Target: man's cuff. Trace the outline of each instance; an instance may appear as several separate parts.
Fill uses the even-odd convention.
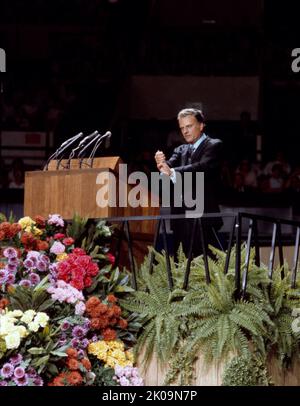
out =
[[[171,173],[170,178],[174,185],[176,182],[176,173],[174,169],[175,168],[170,168]]]

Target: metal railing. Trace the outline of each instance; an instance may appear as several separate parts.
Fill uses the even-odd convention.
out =
[[[296,288],[297,271],[299,256],[300,230],[300,221],[285,219],[242,212],[236,213],[215,213],[203,214],[201,217],[193,219],[192,231],[185,272],[184,276],[183,289],[188,289],[191,265],[197,227],[200,232],[200,242],[202,251],[205,273],[205,280],[208,285],[211,281],[205,231],[203,224],[203,219],[231,217],[232,221],[228,237],[228,240],[224,270],[225,275],[228,272],[231,254],[234,244],[236,245],[235,268],[235,297],[244,297],[246,293],[250,260],[250,255],[251,247],[254,247],[255,253],[255,265],[259,267],[261,265],[260,254],[260,243],[258,231],[258,222],[262,221],[273,224],[273,230],[271,238],[271,248],[268,266],[268,277],[272,279],[274,267],[275,252],[277,246],[279,253],[279,264],[281,268],[281,277],[284,278],[284,271],[283,267],[284,263],[282,235],[281,229],[283,225],[290,225],[296,230],[294,247],[293,262],[291,273],[291,288]],[[159,235],[162,234],[163,247],[166,257],[166,264],[168,284],[170,291],[173,287],[173,277],[171,268],[170,255],[168,246],[166,220],[187,219],[183,213],[179,215],[140,216],[120,217],[112,217],[104,219],[110,223],[120,222],[121,226],[117,245],[115,265],[119,264],[121,245],[124,235],[127,242],[128,248],[128,256],[130,267],[132,274],[132,285],[134,289],[138,289],[137,280],[137,274],[133,252],[133,245],[132,236],[130,230],[130,222],[135,221],[146,221],[157,220],[153,243],[153,247],[156,248],[158,244]],[[241,265],[242,235],[242,226],[245,219],[249,220],[246,242],[246,251],[245,262]],[[150,257],[149,272],[153,273],[153,268],[155,255],[152,250]],[[215,233],[217,243],[218,241],[217,234]]]

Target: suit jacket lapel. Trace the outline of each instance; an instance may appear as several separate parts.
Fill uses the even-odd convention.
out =
[[[197,160],[199,157],[201,153],[209,141],[209,137],[207,136],[203,142],[201,142],[201,143],[193,154],[192,157],[192,161],[197,161]]]
[[[182,165],[187,165],[189,164],[188,159],[189,161],[189,144],[186,144],[184,149],[182,153]]]

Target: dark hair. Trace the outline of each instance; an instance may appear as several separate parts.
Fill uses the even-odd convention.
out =
[[[196,118],[198,122],[203,123],[205,122],[204,116],[202,111],[200,109],[192,108],[185,108],[180,111],[177,116],[177,119],[191,115],[192,115]]]

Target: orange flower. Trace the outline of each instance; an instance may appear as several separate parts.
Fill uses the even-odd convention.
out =
[[[114,326],[117,322],[118,321],[117,318],[113,317],[111,319],[110,317],[109,324],[112,326]]]
[[[122,329],[126,329],[128,325],[128,324],[127,320],[121,319],[120,319],[118,323],[119,327]]]
[[[2,298],[0,301],[0,309],[4,309],[9,304],[9,300],[5,298]]]
[[[93,296],[89,298],[86,303],[86,309],[88,313],[92,308],[93,308],[101,303],[101,302],[98,297]]]
[[[69,369],[72,370],[77,370],[79,368],[79,364],[78,361],[74,358],[69,358],[66,363]]]
[[[88,313],[89,314],[91,318],[96,318],[100,316],[101,314],[99,310],[99,305],[97,306],[92,308]]]
[[[68,348],[66,351],[67,355],[71,358],[75,358],[75,360],[78,356],[78,353],[76,349],[72,348]]]
[[[116,336],[116,331],[109,328],[105,329],[102,333],[103,339],[106,341],[112,341],[116,339],[117,335]]]
[[[45,241],[38,240],[37,243],[37,249],[41,251],[45,251],[49,248],[49,244]]]
[[[83,358],[81,361],[81,363],[85,369],[89,371],[90,369],[91,371],[91,363],[88,358]]]
[[[97,307],[100,313],[101,314],[105,314],[108,310],[108,306],[106,304],[100,303]]]
[[[95,329],[96,330],[100,328],[100,319],[98,318],[92,318],[91,321],[91,329]]]
[[[83,380],[81,374],[77,371],[73,371],[69,373],[67,377],[68,381],[71,385],[79,385],[81,384]]]
[[[5,238],[5,233],[2,229],[0,232],[0,241],[4,240]]]
[[[121,313],[122,312],[120,307],[116,305],[113,305],[112,307],[114,315],[117,317],[120,317]]]
[[[53,386],[66,386],[67,384],[67,382],[66,375],[62,373],[58,376],[54,378],[53,382]]]
[[[107,312],[107,317],[112,318],[114,316],[114,312],[112,308],[109,308]]]
[[[113,294],[109,294],[107,297],[108,302],[112,303],[116,303],[118,300]]]

